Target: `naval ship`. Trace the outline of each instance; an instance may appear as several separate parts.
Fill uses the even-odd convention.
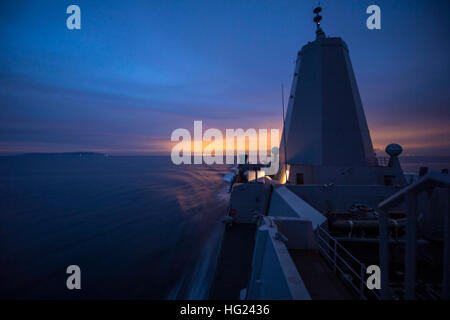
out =
[[[223,233],[214,275],[209,292],[209,299],[281,299],[286,300],[339,299],[450,299],[450,247],[449,178],[448,171],[430,172],[423,167],[417,175],[403,172],[398,156],[403,152],[399,144],[389,144],[385,150],[389,157],[377,158],[374,151],[347,45],[340,37],[327,37],[321,27],[321,7],[314,9],[316,28],[315,40],[304,45],[298,53],[279,151],[280,170],[275,176],[251,179],[249,174],[256,170],[261,170],[261,166],[246,163],[238,166],[232,183],[229,206],[223,221]],[[372,274],[376,277],[368,281]]]

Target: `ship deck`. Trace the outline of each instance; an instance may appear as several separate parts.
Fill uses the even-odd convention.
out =
[[[336,275],[330,267],[324,260],[318,251],[314,250],[306,250],[290,249],[289,253],[299,273],[303,280],[312,300],[348,300],[356,298],[351,293],[351,291],[338,279]]]
[[[236,300],[240,299],[240,291],[248,286],[248,282],[251,269],[251,263],[253,254],[256,228],[256,224],[234,224],[231,228],[225,231],[215,274],[210,293],[210,299],[217,299]]]

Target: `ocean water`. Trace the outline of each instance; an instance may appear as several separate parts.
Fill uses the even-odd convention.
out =
[[[399,157],[403,171],[405,172],[418,173],[421,166],[422,167],[428,167],[428,171],[434,171],[441,172],[443,168],[450,170],[450,156],[438,156],[434,157],[426,156],[407,156],[405,157]]]
[[[218,249],[219,242],[217,229],[221,227],[220,219],[225,214],[228,203],[228,184],[222,180],[223,173],[229,173],[228,166],[186,165],[177,166],[172,164],[169,157],[141,157],[66,156],[38,156],[0,157],[0,297],[23,299],[71,299],[75,298],[100,299],[139,299],[202,298],[206,296],[208,280],[211,276],[213,258]],[[66,268],[72,264],[80,266],[82,290],[67,290],[66,285]]]
[[[29,299],[172,299],[182,298],[199,299],[206,297],[220,243],[221,217],[225,214],[229,199],[228,186],[222,175],[230,173],[230,166],[185,165],[177,166],[172,164],[169,157],[95,156],[60,155],[42,156],[0,157],[0,298]],[[443,168],[450,168],[450,157],[430,158],[404,158],[400,160],[405,171],[416,172],[423,166],[439,171]],[[73,264],[81,267],[82,290],[67,290],[66,285],[66,268]]]

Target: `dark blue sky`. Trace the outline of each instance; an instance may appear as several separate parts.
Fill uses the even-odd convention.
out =
[[[0,153],[70,151],[101,151],[113,153],[146,153],[167,151],[171,132],[180,127],[192,130],[193,120],[203,120],[205,127],[230,128],[281,128],[280,84],[290,87],[296,54],[303,44],[314,39],[313,9],[318,1],[282,0],[226,0],[78,1],[3,1],[0,5]],[[322,25],[327,35],[340,36],[347,42],[375,148],[382,148],[392,141],[403,145],[407,154],[426,155],[433,154],[450,155],[450,118],[449,65],[450,1],[388,0],[322,0],[324,21]],[[366,28],[366,9],[371,3],[381,7],[382,30],[371,31]],[[82,29],[78,31],[66,29],[66,9],[72,3],[81,7]]]

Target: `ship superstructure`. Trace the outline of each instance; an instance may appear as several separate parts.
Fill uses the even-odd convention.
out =
[[[282,167],[277,178],[284,179],[293,184],[321,184],[325,183],[346,184],[383,184],[387,183],[404,185],[405,183],[400,166],[380,166],[375,155],[358,88],[346,43],[339,37],[327,37],[320,26],[321,18],[318,9],[315,19],[317,28],[315,41],[309,42],[298,52],[280,149],[280,162]]]
[[[215,275],[210,292],[211,299],[431,299],[450,298],[450,223],[448,199],[450,180],[447,173],[427,173],[416,179],[406,179],[398,159],[402,149],[398,144],[391,144],[385,149],[390,159],[382,161],[375,156],[347,46],[341,38],[327,37],[321,27],[321,8],[316,8],[314,20],[317,24],[316,39],[305,45],[298,54],[280,148],[280,172],[275,176],[247,181],[237,180],[232,186],[228,212],[223,220],[225,227]],[[367,282],[369,266],[381,267],[381,288],[369,288]]]

